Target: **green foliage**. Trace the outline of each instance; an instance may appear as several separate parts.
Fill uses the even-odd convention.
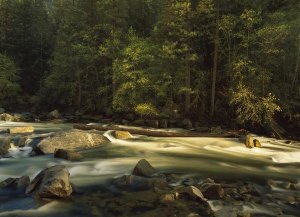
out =
[[[231,105],[235,106],[238,117],[242,122],[246,123],[248,122],[252,124],[263,124],[268,122],[273,119],[275,113],[281,111],[280,107],[277,104],[277,99],[270,93],[263,97],[256,96],[251,89],[243,85],[239,85],[236,90],[232,92],[232,97],[230,103]]]
[[[10,58],[3,54],[0,54],[0,105],[9,108],[15,105],[18,100],[18,99],[20,92],[20,87],[18,84],[19,78],[17,74],[17,68],[14,62]]]
[[[149,118],[153,118],[158,116],[158,112],[154,105],[150,103],[141,103],[143,104],[139,104],[134,108],[134,112],[142,117]]]

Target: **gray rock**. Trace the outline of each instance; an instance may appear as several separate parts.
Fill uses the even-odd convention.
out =
[[[141,159],[137,164],[133,170],[132,174],[134,175],[141,176],[147,176],[145,177],[153,175],[156,171],[147,160],[143,159]]]
[[[98,146],[102,144],[108,143],[109,141],[107,138],[100,134],[95,132],[89,131],[74,130],[70,130],[70,131],[56,133],[53,135],[40,141],[36,146],[37,147],[33,147],[33,151],[40,154],[49,154],[54,153],[56,149],[65,149],[73,151],[77,150],[90,148]]]
[[[4,113],[0,114],[0,121],[5,121],[10,122],[15,121],[15,117],[7,113]]]
[[[1,107],[0,108],[0,114],[4,113],[5,111],[5,109]]]
[[[223,188],[222,188],[220,184],[210,183],[206,183],[202,185],[201,188],[200,188],[204,196],[209,199],[220,199],[224,197],[225,196],[225,192]]]
[[[0,157],[2,154],[2,156],[7,154],[9,149],[11,148],[11,139],[9,138],[0,138]]]
[[[125,175],[115,180],[114,183],[117,187],[123,188],[127,188],[137,190],[145,190],[150,189],[154,187],[161,188],[167,187],[168,185],[165,179],[161,178],[149,178],[132,175]]]
[[[59,158],[71,161],[77,161],[82,159],[84,157],[81,154],[73,151],[61,149],[57,149],[54,154],[55,159],[56,158]]]
[[[50,112],[47,116],[49,119],[57,119],[61,118],[61,115],[58,110],[54,110]]]
[[[36,176],[27,188],[26,191],[27,194],[33,194],[41,198],[65,198],[69,197],[72,193],[72,188],[69,177],[70,176],[69,172],[65,166],[61,165],[57,165],[43,170]]]
[[[184,195],[185,195],[194,200],[206,201],[206,200],[203,194],[202,193],[197,187],[193,186],[189,186],[187,187],[183,187],[177,190],[176,192],[179,196]]]

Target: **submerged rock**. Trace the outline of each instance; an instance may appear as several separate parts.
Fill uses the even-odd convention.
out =
[[[149,178],[132,175],[125,175],[115,180],[114,183],[117,187],[124,188],[129,188],[135,190],[145,190],[150,189],[154,187],[163,188],[168,186],[168,185],[165,179],[161,178]]]
[[[61,149],[57,149],[54,154],[55,159],[56,158],[59,158],[71,161],[77,161],[82,159],[84,157],[81,154],[73,151]]]
[[[133,136],[127,131],[114,131],[114,134],[115,138],[120,139],[126,140],[132,138]]]
[[[11,142],[10,138],[0,138],[0,157],[2,154],[2,156],[7,154],[9,149],[11,148]]]
[[[74,150],[90,148],[109,142],[109,140],[101,134],[94,132],[75,130],[70,130],[72,131],[60,132],[55,134],[49,137],[42,140],[35,146],[37,147],[33,147],[33,151],[39,154],[50,154],[54,153],[56,149],[61,149]]]
[[[222,188],[220,184],[210,183],[206,183],[202,185],[201,188],[200,188],[204,196],[209,199],[220,199],[224,197],[225,196],[225,192],[223,188]]]
[[[206,201],[206,200],[203,194],[202,193],[197,187],[193,186],[189,186],[187,187],[183,187],[179,189],[178,189],[176,193],[180,196],[183,195],[183,196],[187,196],[192,199],[195,200]]]
[[[65,166],[61,165],[57,165],[43,170],[36,176],[27,188],[26,191],[27,194],[33,194],[39,197],[40,198],[50,198],[48,199],[55,198],[65,198],[69,197],[72,193],[72,188],[69,177],[70,176],[69,172]]]
[[[23,176],[19,178],[9,178],[1,182],[0,183],[0,188],[8,188],[16,190],[23,190],[25,192],[26,187],[30,184],[30,180],[29,176]]]
[[[147,160],[143,159],[141,159],[137,164],[133,170],[132,174],[134,175],[141,176],[149,176],[153,175],[156,171]]]
[[[33,133],[34,131],[34,127],[30,126],[27,126],[23,127],[16,127],[10,128],[8,129],[8,133],[13,134],[18,134],[29,133]]]

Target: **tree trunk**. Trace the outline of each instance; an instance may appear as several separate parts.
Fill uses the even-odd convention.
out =
[[[217,7],[216,26],[214,42],[214,56],[213,63],[212,80],[211,98],[211,103],[210,116],[214,116],[215,107],[215,103],[216,81],[217,70],[218,62],[218,58],[219,40],[219,14],[218,1],[217,3]]]
[[[190,89],[191,77],[190,79],[191,74],[190,72],[190,68],[189,66],[186,72],[185,79],[185,85],[187,89],[187,90],[185,94],[185,115],[187,116],[189,113],[191,100]]]
[[[146,129],[127,127],[122,127],[115,125],[106,126],[100,125],[91,125],[79,124],[75,124],[73,127],[74,129],[87,130],[110,131],[108,130],[123,131],[127,131],[132,134],[136,134],[141,135],[156,137],[207,137],[228,138],[234,138],[239,137],[238,133],[232,132],[227,132],[220,134],[201,133],[191,132],[173,132],[157,130]]]

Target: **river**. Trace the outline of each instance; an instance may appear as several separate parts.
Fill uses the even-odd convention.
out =
[[[66,165],[70,172],[71,180],[78,187],[84,189],[91,189],[95,186],[105,186],[111,179],[130,173],[139,159],[146,158],[158,171],[182,174],[182,179],[192,176],[226,180],[238,179],[244,181],[254,181],[261,182],[269,180],[291,181],[300,184],[300,142],[289,143],[284,140],[277,140],[272,138],[258,137],[263,147],[251,149],[246,148],[241,139],[217,138],[157,138],[141,136],[137,136],[131,141],[118,140],[111,136],[111,132],[104,132],[111,142],[94,149],[83,151],[84,160],[80,162],[71,162],[54,158],[50,155],[29,157],[30,147],[25,147],[21,149],[12,147],[10,151],[10,158],[0,158],[0,180],[12,177],[19,177],[28,174],[32,180],[38,172],[47,167],[59,164]],[[74,207],[72,202],[52,202],[42,206],[37,206],[33,199],[27,197],[12,195],[8,192],[0,191],[0,216],[62,216],[81,216],[79,207]],[[51,132],[66,130],[73,128],[71,124],[29,123],[16,123],[0,122],[0,131],[13,126],[24,126],[29,125],[34,126],[36,130],[34,136]]]

